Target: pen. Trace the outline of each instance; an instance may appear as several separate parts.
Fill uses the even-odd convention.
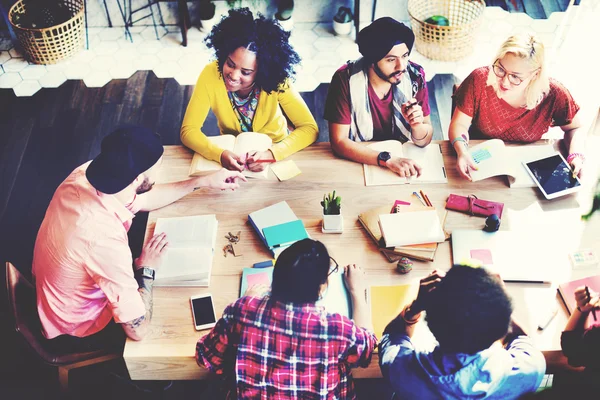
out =
[[[274,160],[266,159],[258,159],[260,160],[256,160],[253,162],[260,163],[272,163],[277,161],[273,159]]]
[[[591,296],[589,290],[589,288],[586,284],[585,288],[587,297],[588,297],[588,303],[591,299]],[[592,309],[592,314],[595,322],[596,320],[597,322],[596,311],[595,313],[595,308]]]
[[[425,201],[425,205],[431,207],[432,207],[432,205],[428,198],[426,194],[421,190],[420,193],[422,197]]]
[[[420,201],[424,206],[428,206],[427,205],[423,199],[417,192],[413,192],[413,196],[414,194]]]

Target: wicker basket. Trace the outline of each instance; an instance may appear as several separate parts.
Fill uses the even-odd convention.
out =
[[[413,29],[416,37],[415,43],[418,51],[428,58],[445,61],[453,61],[458,60],[470,54],[473,50],[474,37],[481,22],[481,18],[486,6],[484,0],[408,0],[408,11],[410,15]],[[437,26],[424,21],[435,15],[445,16],[449,21],[449,26]]]
[[[22,49],[29,60],[37,64],[54,64],[75,54],[84,47],[84,0],[54,0],[62,3],[70,10],[72,17],[64,23],[46,28],[37,29],[25,28],[15,25],[13,21],[16,14],[22,14],[27,12],[28,8],[43,7],[43,2],[18,0],[11,8],[9,12],[9,20]],[[46,11],[46,22],[50,25],[54,25],[54,17]]]

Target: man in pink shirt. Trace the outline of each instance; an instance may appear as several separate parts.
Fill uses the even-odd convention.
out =
[[[164,234],[156,235],[150,239],[137,259],[133,260],[126,236],[137,211],[149,211],[168,205],[200,187],[234,190],[239,187],[238,180],[246,180],[239,172],[222,170],[210,175],[167,184],[154,185],[157,170],[162,160],[163,147],[159,136],[148,129],[130,126],[121,128],[104,138],[99,156],[75,169],[57,189],[51,201],[37,236],[34,252],[33,269],[37,291],[37,306],[44,334],[56,348],[72,351],[90,351],[102,348],[122,348],[125,334],[136,341],[142,339],[146,333],[152,314],[152,290],[155,270],[160,266],[162,254],[169,244]]]

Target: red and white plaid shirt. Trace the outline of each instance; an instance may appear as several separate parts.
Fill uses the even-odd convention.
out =
[[[377,342],[375,335],[366,329],[358,327],[351,319],[340,315],[327,313],[324,308],[313,304],[291,305],[266,298],[242,297],[225,309],[223,316],[209,334],[199,340],[196,349],[196,359],[199,364],[218,374],[234,375],[238,399],[355,399],[355,395],[350,371],[353,366],[367,367]]]

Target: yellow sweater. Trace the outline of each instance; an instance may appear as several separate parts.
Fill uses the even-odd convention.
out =
[[[318,128],[316,122],[306,104],[299,94],[287,83],[282,93],[274,92],[269,94],[264,91],[260,91],[258,103],[252,123],[253,131],[266,134],[275,142],[271,149],[276,160],[281,160],[306,147],[315,142],[318,136]],[[183,144],[208,159],[220,162],[223,149],[209,141],[201,129],[210,108],[217,118],[220,133],[238,135],[241,131],[240,123],[232,108],[223,79],[218,69],[217,61],[207,65],[200,75],[184,117],[181,129],[181,139]],[[287,132],[287,121],[283,114],[283,110],[295,128],[288,136]]]

